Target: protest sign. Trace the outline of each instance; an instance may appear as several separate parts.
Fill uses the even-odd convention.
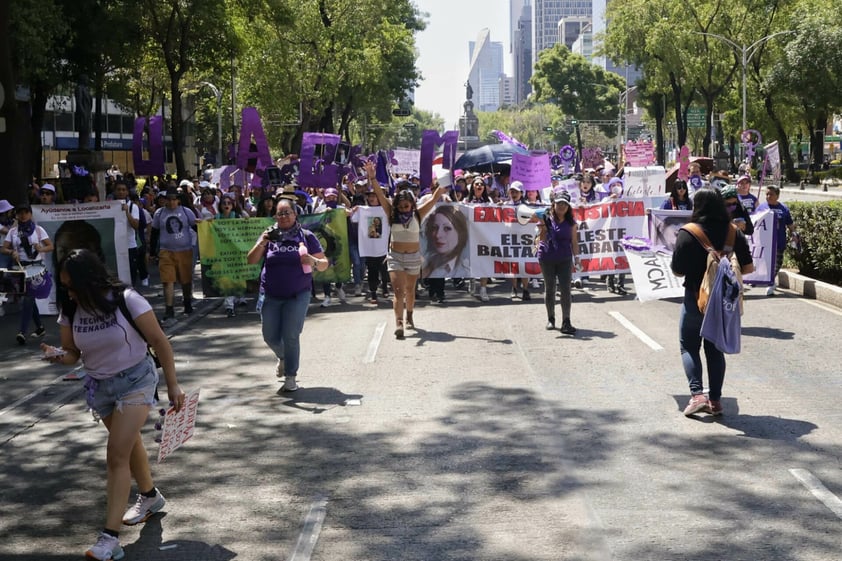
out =
[[[510,177],[512,181],[522,181],[524,190],[540,190],[551,184],[551,168],[548,154],[541,152],[534,152],[529,154],[524,154],[512,153],[512,160]]]
[[[628,198],[653,197],[662,196],[666,194],[666,175],[665,168],[661,166],[635,167],[627,166],[623,168],[624,192],[623,197]]]
[[[157,461],[159,463],[190,439],[194,435],[200,388],[191,392],[185,396],[184,406],[177,413],[172,406],[167,412],[164,419]]]

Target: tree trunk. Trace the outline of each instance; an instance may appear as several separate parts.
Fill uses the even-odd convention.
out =
[[[24,141],[28,134],[25,119],[22,119],[15,97],[16,80],[13,74],[11,46],[9,39],[9,2],[0,0],[0,169],[4,169],[4,179],[0,184],[0,199],[6,199],[13,205],[26,200],[26,187],[30,180],[27,176],[28,167],[23,156],[25,151],[22,147],[27,145]]]
[[[172,147],[176,165],[177,177],[181,179],[186,177],[186,169],[184,155],[184,139],[183,137],[184,125],[182,113],[182,106],[181,93],[179,87],[180,76],[171,76],[171,113],[170,117],[171,121],[171,125]]]
[[[664,130],[665,116],[665,100],[663,95],[658,95],[655,99],[653,111],[656,122],[655,126],[656,136],[656,161],[658,165],[666,167],[666,155]]]
[[[775,112],[771,96],[764,96],[764,103],[767,114],[774,124],[777,135],[782,163],[782,177],[786,177],[789,181],[798,181],[798,176],[795,172],[791,154],[789,148],[789,143],[786,131]]]
[[[31,114],[29,122],[29,129],[31,136],[38,140],[29,144],[29,156],[30,168],[28,172],[30,176],[42,178],[42,158],[43,148],[41,140],[41,133],[46,112],[46,105],[52,89],[45,84],[37,84],[32,88],[31,95]]]

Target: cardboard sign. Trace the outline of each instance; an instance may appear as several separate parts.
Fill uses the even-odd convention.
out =
[[[628,141],[625,146],[625,158],[627,166],[639,167],[643,167],[651,165],[655,162],[654,144],[650,141],[642,142],[632,141]]]
[[[161,463],[164,459],[192,437],[194,433],[200,389],[197,389],[186,395],[184,406],[178,413],[171,407],[167,412],[164,420],[157,462]]]
[[[540,190],[552,184],[551,175],[551,169],[549,157],[548,153],[540,152],[541,153],[519,154],[516,153],[512,154],[511,174],[510,177],[512,181],[517,180],[522,182],[525,190]]]

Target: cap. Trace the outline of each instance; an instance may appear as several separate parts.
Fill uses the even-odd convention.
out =
[[[748,175],[743,175],[738,178],[737,183],[739,183],[743,181],[748,181],[750,184],[751,180],[751,177]]]
[[[15,206],[15,213],[18,213],[25,210],[31,212],[31,207],[29,203],[28,202],[24,202],[19,204]]]
[[[736,198],[738,197],[738,195],[736,187],[732,185],[728,185],[722,188],[720,192],[723,199]]]
[[[726,182],[730,180],[730,177],[728,173],[724,170],[717,170],[719,171],[712,172],[710,176],[712,178],[717,178],[721,179],[726,180]]]
[[[166,197],[174,199],[178,198],[179,194],[178,189],[171,186],[167,188],[166,193]]]
[[[184,179],[180,181],[179,186],[180,187],[190,187],[192,186],[192,182],[190,180]]]
[[[363,186],[363,187],[368,185],[368,183],[367,179],[363,179],[365,178],[361,179],[358,179],[355,183],[355,185],[359,186]]]
[[[210,182],[206,181],[202,181],[199,183],[199,187],[203,189],[209,189],[213,187],[213,186]]]
[[[46,183],[41,186],[41,190],[51,191],[53,193],[57,192],[55,186],[49,183]]]
[[[552,198],[552,203],[564,202],[569,204],[571,200],[571,197],[569,192],[565,190],[561,190],[553,193]]]
[[[521,192],[523,192],[523,183],[520,181],[513,181],[509,186],[509,190],[515,190]]]
[[[324,190],[324,197],[333,196],[338,197],[339,194],[336,188],[328,188]]]
[[[3,199],[4,200],[0,200],[0,213],[5,213],[13,209],[14,208],[7,200]]]

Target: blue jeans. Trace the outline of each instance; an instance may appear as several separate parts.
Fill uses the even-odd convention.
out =
[[[284,362],[284,376],[296,377],[300,361],[300,338],[311,297],[310,290],[299,293],[291,299],[275,299],[266,294],[261,313],[263,339],[276,356]]]
[[[695,294],[686,290],[680,313],[679,328],[679,338],[682,362],[689,385],[691,394],[703,394],[702,367],[700,351],[703,341],[709,381],[709,398],[716,401],[720,400],[726,366],[724,354],[716,348],[712,342],[703,339],[700,334],[703,316],[698,307]]]
[[[30,296],[24,295],[21,300],[20,315],[20,332],[26,336],[28,330],[30,319],[34,321],[35,327],[36,329],[40,329],[43,325],[37,304],[36,299]]]

